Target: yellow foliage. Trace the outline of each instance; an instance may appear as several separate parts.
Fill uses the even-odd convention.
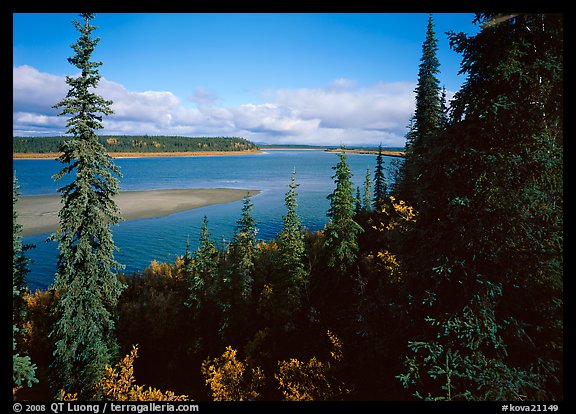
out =
[[[210,386],[212,396],[215,401],[239,401],[254,400],[259,397],[259,392],[256,390],[264,384],[265,377],[260,367],[248,368],[248,364],[244,363],[237,359],[237,351],[228,345],[220,358],[215,358],[211,361],[208,359],[203,362],[201,370],[206,379],[206,384]]]
[[[386,223],[381,222],[372,226],[376,230],[383,232],[392,230],[401,227],[407,223],[414,222],[416,221],[416,214],[413,208],[405,203],[403,200],[396,201],[395,197],[391,196],[389,197],[391,209],[386,205],[382,207],[380,212],[382,216],[386,218]]]
[[[151,275],[163,277],[168,278],[172,278],[172,268],[170,264],[164,263],[159,263],[155,258],[148,266],[144,271],[145,276]]]
[[[188,400],[188,396],[184,395],[176,395],[171,391],[167,391],[163,392],[157,389],[150,387],[145,390],[143,386],[135,385],[135,379],[133,373],[133,365],[134,361],[137,357],[137,346],[133,346],[132,351],[127,355],[113,368],[107,365],[105,368],[105,374],[100,380],[97,386],[97,393],[101,395],[103,399],[118,401],[184,401]]]
[[[278,245],[276,241],[272,241],[268,242],[262,241],[257,244],[257,249],[258,249],[263,252],[273,252],[278,250]]]
[[[186,276],[185,269],[185,265],[186,265],[184,256],[177,256],[174,263],[172,267],[172,275],[177,279],[184,279]],[[192,257],[192,265],[193,265],[195,261]]]
[[[58,297],[58,292],[37,290],[35,293],[27,292],[23,293],[23,303],[26,308],[27,315],[27,319],[22,326],[20,332],[20,344],[23,348],[25,354],[40,353],[44,350],[48,350],[50,343],[46,338],[52,329],[50,321],[50,313],[53,305],[54,299]]]
[[[393,254],[387,250],[384,250],[377,253],[377,257],[383,262],[384,266],[388,271],[393,272],[396,270],[399,265],[396,255]]]
[[[181,280],[185,278],[184,265],[184,259],[182,256],[178,256],[175,260],[173,265],[163,262],[158,262],[155,258],[144,271],[145,276],[152,276],[169,279],[176,280]]]
[[[389,202],[384,205],[379,213],[380,221],[372,226],[373,229],[383,233],[394,231],[402,231],[406,230],[409,224],[416,222],[416,211],[402,200],[398,200],[393,196],[389,196]],[[398,281],[399,277],[397,273],[399,266],[398,257],[387,249],[383,248],[376,255],[380,260],[389,273],[391,281]]]
[[[76,401],[78,398],[77,393],[68,393],[63,389],[60,390],[60,395],[58,396],[58,400],[63,401]]]
[[[340,340],[338,336],[337,336],[329,330],[328,329],[327,334],[332,345],[332,349],[330,353],[331,358],[338,362],[342,361],[343,357],[343,353],[342,349],[343,345],[341,340]]]
[[[334,365],[329,361],[324,362],[313,357],[306,362],[302,362],[292,357],[289,361],[278,361],[279,371],[275,376],[280,390],[281,390],[285,400],[292,401],[331,400],[341,398],[339,397],[350,392],[344,385],[344,384],[337,380],[334,374]],[[334,334],[330,330],[327,333],[332,345],[330,356],[334,363],[338,363],[342,361],[343,357],[341,340]]]

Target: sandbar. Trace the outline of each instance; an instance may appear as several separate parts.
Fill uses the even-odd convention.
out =
[[[145,218],[152,218],[165,216],[174,213],[210,205],[227,203],[243,199],[247,194],[252,195],[259,194],[259,190],[219,188],[198,188],[194,189],[171,189],[136,191],[122,191],[114,199],[121,213],[122,219],[126,221]],[[55,231],[59,223],[58,213],[61,206],[61,195],[41,195],[39,196],[21,196],[15,206],[18,217],[18,223],[22,225],[22,235],[24,236]]]

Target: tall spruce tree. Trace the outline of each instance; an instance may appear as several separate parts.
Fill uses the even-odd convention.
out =
[[[376,163],[374,175],[374,188],[373,207],[375,211],[378,211],[382,208],[386,194],[387,188],[385,178],[383,160],[382,147],[381,143],[378,148],[378,154],[376,159]]]
[[[93,395],[94,386],[103,373],[106,364],[112,364],[118,352],[114,329],[114,310],[123,287],[116,272],[120,265],[114,260],[114,253],[117,249],[112,238],[111,225],[120,222],[119,211],[112,197],[119,193],[118,177],[120,172],[97,139],[96,130],[103,128],[101,116],[112,114],[111,103],[95,93],[100,79],[98,68],[103,63],[91,61],[92,53],[99,40],[92,37],[92,32],[96,27],[90,24],[95,15],[83,12],[80,21],[72,22],[79,33],[79,39],[72,45],[75,55],[67,60],[82,72],[77,78],[66,76],[66,82],[70,87],[66,97],[53,107],[62,109],[61,115],[69,115],[66,132],[72,136],[61,145],[60,163],[66,164],[54,179],[72,176],[72,181],[59,189],[63,205],[59,213],[60,223],[52,238],[58,242],[59,253],[57,263],[57,270],[53,286],[57,296],[54,314],[56,322],[51,334],[56,343],[52,368],[52,378],[55,389],[65,388],[69,392],[76,392],[82,397]]]
[[[429,155],[431,163],[437,165],[428,175],[418,220],[402,254],[412,315],[424,315],[425,329],[414,330],[401,381],[421,397],[452,399],[538,400],[563,399],[563,151],[563,17],[555,14],[528,14],[506,15],[480,14],[474,19],[484,27],[477,35],[449,34],[451,46],[463,56],[462,69],[469,76],[455,96],[450,123]]]
[[[208,218],[204,216],[198,247],[192,258],[187,245],[184,261],[186,275],[189,283],[188,288],[189,293],[185,305],[191,308],[194,333],[190,339],[194,350],[198,352],[204,350],[209,353],[209,346],[214,343],[214,326],[217,322],[220,315],[218,303],[221,299],[218,297],[220,260],[220,253],[211,239],[208,228]]]
[[[364,194],[363,199],[362,210],[365,212],[370,212],[371,210],[371,179],[370,168],[367,168],[364,184]]]
[[[437,75],[439,71],[440,64],[436,54],[438,48],[434,30],[433,17],[429,15],[425,40],[422,46],[421,62],[419,68],[417,86],[415,90],[416,98],[414,115],[410,130],[406,136],[406,149],[404,162],[402,166],[401,181],[396,187],[399,197],[417,205],[420,198],[421,187],[420,180],[427,175],[431,167],[428,154],[433,144],[433,140],[443,125],[443,101]]]
[[[297,194],[296,190],[299,185],[295,179],[295,169],[290,179],[289,189],[285,196],[285,204],[287,211],[283,218],[283,228],[278,237],[279,259],[279,271],[275,278],[274,294],[275,298],[274,302],[284,310],[284,315],[285,319],[300,307],[305,286],[307,273],[304,266],[303,257],[305,248],[304,241],[304,235],[300,218],[297,212]]]
[[[331,177],[335,180],[336,188],[328,197],[330,201],[330,208],[327,214],[330,220],[325,229],[325,243],[329,253],[328,265],[336,270],[341,274],[345,274],[356,261],[359,248],[358,241],[358,235],[363,232],[362,227],[354,220],[356,199],[353,192],[353,185],[351,179],[352,175],[346,160],[346,154],[343,147],[342,150],[338,155],[339,161],[334,168],[335,175]]]
[[[237,223],[236,230],[229,248],[229,253],[227,257],[227,266],[224,272],[224,276],[219,285],[223,318],[220,330],[221,335],[227,343],[237,343],[246,337],[245,330],[249,322],[248,309],[252,302],[252,291],[257,254],[257,242],[256,238],[257,232],[256,223],[252,215],[253,204],[248,193],[243,202],[242,214]]]
[[[198,311],[206,300],[213,294],[214,285],[217,278],[219,261],[219,254],[218,250],[210,238],[208,227],[208,218],[204,216],[198,248],[195,252],[194,257],[184,260],[190,263],[189,270],[188,269],[190,279],[189,294],[187,305]]]

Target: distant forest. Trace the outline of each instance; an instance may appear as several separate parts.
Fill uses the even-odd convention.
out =
[[[104,135],[98,137],[99,142],[103,145],[107,152],[196,152],[219,151],[244,151],[259,149],[255,144],[243,138],[237,137],[194,137],[172,136],[114,136]],[[45,137],[13,137],[13,153],[44,153],[59,152],[60,144],[72,138],[64,136],[49,136]]]

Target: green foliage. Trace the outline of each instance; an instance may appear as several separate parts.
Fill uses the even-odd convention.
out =
[[[285,199],[286,213],[283,217],[283,228],[278,237],[278,260],[276,272],[273,282],[273,299],[274,305],[282,316],[278,322],[286,328],[290,325],[290,315],[301,307],[303,295],[307,280],[307,273],[304,267],[303,258],[305,249],[304,242],[304,236],[300,219],[297,212],[297,194],[296,189],[300,185],[296,183],[294,170]]]
[[[36,377],[36,371],[37,367],[31,360],[29,356],[22,356],[17,353],[13,354],[12,365],[13,363],[13,391],[14,393],[24,384],[29,387],[33,387],[33,383],[38,383],[38,379]],[[15,339],[13,341],[13,351],[16,351]]]
[[[13,348],[13,394],[24,384],[29,387],[38,382],[36,375],[36,366],[27,355],[19,355],[17,343],[17,337],[24,324],[27,314],[23,305],[23,296],[27,290],[25,281],[25,277],[29,270],[27,266],[30,260],[24,256],[24,252],[29,246],[23,246],[20,234],[21,232],[21,226],[18,222],[18,216],[15,208],[13,208],[13,304],[13,334],[12,338]],[[19,187],[15,175],[13,178],[13,207],[17,204],[19,193],[18,191]]]
[[[208,230],[208,220],[205,215],[199,242],[199,246],[194,255],[194,258],[190,258],[188,253],[185,257],[185,264],[190,282],[189,290],[190,292],[187,304],[196,311],[200,310],[205,302],[213,296],[218,273],[219,259],[219,253],[214,243],[210,240],[210,236]]]
[[[335,180],[336,188],[328,197],[330,201],[330,208],[327,214],[330,220],[325,229],[325,239],[326,247],[330,253],[328,261],[329,266],[335,269],[342,274],[346,273],[355,262],[357,258],[358,250],[358,246],[357,237],[363,230],[354,219],[355,213],[355,198],[353,194],[350,169],[346,161],[346,153],[343,151],[338,154],[340,160],[334,168],[335,174],[332,178]]]
[[[188,297],[185,304],[191,308],[193,324],[196,333],[191,340],[194,351],[199,352],[210,348],[213,326],[221,315],[220,297],[219,296],[222,280],[220,276],[220,253],[210,238],[208,227],[208,221],[205,216],[198,247],[192,259],[187,252],[184,258],[185,276],[188,282]]]
[[[509,366],[506,362],[508,353],[501,334],[495,311],[502,294],[501,286],[494,285],[487,281],[477,280],[480,289],[471,302],[458,314],[444,315],[440,318],[426,317],[426,323],[430,325],[436,335],[435,339],[424,341],[412,341],[407,344],[413,354],[405,359],[407,374],[397,376],[404,385],[416,388],[415,395],[420,398],[436,400],[521,400],[534,393],[541,386],[539,375],[531,371]]]
[[[219,283],[218,294],[223,315],[222,325],[220,329],[223,339],[228,339],[228,343],[236,343],[240,337],[245,336],[241,333],[242,327],[249,316],[245,313],[252,303],[255,266],[258,252],[256,236],[257,232],[256,224],[252,214],[253,204],[248,193],[243,202],[242,215],[238,221],[233,239],[230,244],[223,276]]]
[[[521,14],[487,26],[474,37],[451,33],[451,46],[463,55],[462,69],[469,76],[452,105],[452,118],[446,129],[435,138],[433,150],[428,152],[429,171],[418,183],[420,198],[418,224],[406,238],[402,257],[410,301],[407,312],[424,315],[431,328],[425,334],[414,332],[405,374],[401,374],[404,384],[415,387],[420,396],[475,399],[546,399],[561,398],[563,346],[562,297],[563,264],[562,91],[562,16]],[[491,22],[499,16],[478,15],[478,22]]]
[[[364,184],[364,193],[362,205],[362,211],[368,214],[371,210],[371,178],[370,169],[368,168],[366,172]]]
[[[255,144],[243,138],[235,137],[193,137],[171,136],[118,136],[100,135],[96,138],[106,151],[111,153],[126,152],[140,152],[144,153],[165,152],[197,152],[220,151],[251,151],[259,149]],[[13,153],[45,153],[58,152],[68,138],[64,136],[49,136],[45,137],[13,137]]]
[[[417,86],[415,90],[416,96],[416,103],[415,112],[410,124],[409,131],[406,136],[406,150],[404,162],[402,166],[401,179],[396,185],[396,192],[400,198],[414,204],[418,209],[420,201],[419,193],[421,186],[420,181],[426,178],[431,168],[429,153],[435,137],[446,123],[446,115],[445,100],[441,92],[437,75],[439,71],[440,64],[436,55],[438,48],[435,35],[432,15],[429,15],[426,37],[422,47],[422,54],[419,69]]]
[[[77,78],[67,77],[66,82],[71,87],[66,97],[54,107],[63,108],[60,115],[70,115],[67,122],[67,132],[72,135],[72,139],[65,141],[61,147],[62,154],[58,160],[65,165],[54,178],[58,180],[68,174],[73,174],[73,181],[58,190],[62,195],[62,207],[59,213],[60,225],[52,238],[60,244],[54,287],[60,294],[54,310],[57,319],[52,334],[56,341],[53,365],[53,379],[56,389],[65,388],[82,395],[91,395],[94,384],[101,375],[105,365],[111,362],[118,350],[114,336],[114,320],[113,313],[123,285],[116,278],[115,269],[120,266],[114,259],[113,254],[116,248],[112,239],[111,225],[120,221],[118,208],[111,198],[119,192],[117,176],[119,172],[96,138],[95,130],[102,128],[101,117],[111,113],[111,101],[107,101],[93,92],[100,79],[98,68],[102,63],[89,61],[98,40],[90,37],[95,27],[90,24],[93,14],[81,14],[82,22],[75,21],[74,25],[79,32],[79,39],[72,47],[77,54],[68,60],[82,72]]]
[[[374,194],[372,203],[374,210],[378,210],[382,207],[382,203],[385,198],[387,190],[387,187],[385,179],[383,162],[382,147],[381,143],[378,148],[378,154],[376,160],[376,164],[374,176]]]
[[[16,325],[20,326],[24,317],[22,305],[22,297],[27,289],[26,280],[26,275],[30,272],[28,267],[30,260],[24,253],[35,246],[31,245],[23,245],[21,236],[22,226],[18,221],[18,214],[15,207],[19,197],[19,185],[16,176],[13,176],[13,263],[13,321]]]

